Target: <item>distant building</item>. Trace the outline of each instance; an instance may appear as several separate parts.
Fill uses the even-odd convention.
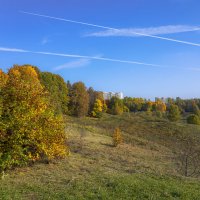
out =
[[[164,103],[168,103],[168,98],[160,97],[162,98],[155,97],[155,102],[159,101]]]
[[[116,97],[120,99],[123,99],[123,93],[121,92],[115,92],[117,93],[111,92],[103,92],[104,101],[105,100],[109,100],[113,97]]]

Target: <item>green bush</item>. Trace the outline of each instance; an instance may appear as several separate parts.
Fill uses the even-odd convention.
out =
[[[189,124],[193,124],[200,125],[200,120],[199,116],[192,114],[194,115],[190,115],[187,119],[187,123]]]
[[[180,120],[181,116],[181,113],[178,106],[176,105],[172,105],[174,104],[170,105],[168,115],[167,116],[170,121],[176,121]]]

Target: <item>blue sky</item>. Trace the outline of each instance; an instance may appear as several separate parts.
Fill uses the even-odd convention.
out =
[[[62,75],[63,78],[72,82],[81,81],[97,90],[106,91],[122,91],[125,96],[143,97],[147,98],[160,97],[174,97],[189,98],[200,97],[200,61],[199,57],[200,53],[200,1],[196,0],[167,0],[163,1],[157,0],[73,0],[20,0],[16,1],[10,0],[0,0],[0,67],[5,71],[14,64],[30,64],[38,66],[43,71],[48,71]],[[59,18],[108,27],[113,29],[109,29],[69,22],[57,19],[27,14],[18,11],[24,11]],[[70,54],[89,57],[75,57],[61,56],[60,54]],[[131,63],[133,61],[154,65],[143,65]],[[118,60],[118,62],[114,61],[104,60],[104,58]],[[52,54],[40,53],[38,52],[47,52]],[[123,61],[132,61],[127,63]]]

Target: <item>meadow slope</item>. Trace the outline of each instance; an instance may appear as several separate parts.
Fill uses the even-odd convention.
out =
[[[121,116],[104,115],[101,119],[66,117],[66,132],[69,137],[68,144],[71,150],[71,155],[66,159],[53,161],[48,164],[42,163],[37,163],[32,166],[16,169],[7,173],[0,181],[0,199],[93,199],[164,199],[189,199],[196,200],[200,199],[200,183],[198,178],[185,178],[177,167],[177,153],[181,145],[177,137],[183,133],[194,135],[200,134],[200,127],[193,125],[187,125],[184,120],[177,123],[168,122],[165,118],[160,118],[142,113],[130,114],[126,113]],[[124,139],[124,143],[117,147],[113,147],[112,142],[112,133],[116,127],[120,127]]]

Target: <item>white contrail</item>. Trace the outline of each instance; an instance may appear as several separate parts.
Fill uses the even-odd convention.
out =
[[[9,52],[15,52],[24,53],[28,53],[29,51],[21,49],[11,48],[0,47],[0,51]]]
[[[84,25],[96,27],[106,29],[118,31],[120,31],[120,29],[104,26],[99,25],[95,24],[87,23],[79,21],[65,19],[63,18],[55,17],[41,14],[28,12],[24,11],[18,11],[25,14],[26,14],[42,17],[48,18],[51,19],[63,21],[73,23]],[[164,40],[180,43],[194,46],[199,46],[200,48],[200,44],[196,43],[189,42],[175,39],[171,38],[162,37],[153,35],[145,34],[144,33],[132,32],[133,33],[137,35],[148,37]],[[200,29],[194,29],[194,31],[195,31]]]
[[[147,63],[134,61],[125,60],[117,59],[103,57],[87,56],[82,55],[66,54],[57,53],[47,52],[31,52],[33,53],[47,55],[59,56],[64,57],[81,58],[89,59],[98,60],[106,61],[117,62],[122,63],[133,64],[142,65],[156,67],[164,67],[159,65]]]
[[[104,57],[92,56],[79,55],[71,54],[56,53],[52,52],[46,52],[34,51],[19,49],[14,48],[10,48],[0,47],[0,51],[6,52],[10,52],[25,53],[30,53],[37,54],[48,55],[64,57],[79,58],[89,59],[96,60],[108,61],[115,62],[131,64],[143,65],[145,66],[160,67],[164,67],[164,66],[153,64],[141,62],[125,60],[109,58]]]
[[[180,25],[167,25],[165,26],[152,27],[140,28],[120,28],[120,30],[119,31],[113,30],[107,30],[96,32],[86,34],[85,36],[103,37],[114,36],[118,36],[135,37],[140,35],[135,35],[134,32],[146,34],[153,35],[173,34],[199,31],[200,29],[200,27],[196,26]]]
[[[82,55],[68,54],[59,53],[49,52],[45,52],[33,51],[21,49],[14,48],[0,47],[0,52],[8,52],[25,53],[39,54],[46,55],[58,56],[62,57],[79,58],[84,59],[89,61],[90,60],[97,60],[106,61],[115,62],[131,64],[141,65],[155,67],[165,68],[169,68],[174,69],[179,67],[175,66],[168,66],[153,64],[141,62],[125,60],[116,59],[103,57],[93,56],[86,56]],[[189,68],[181,68],[183,69],[193,71],[200,71],[200,68],[196,67],[191,67]],[[70,67],[72,67],[71,65]]]

